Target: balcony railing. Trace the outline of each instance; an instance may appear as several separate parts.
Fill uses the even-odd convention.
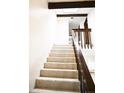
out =
[[[88,28],[87,17],[86,20],[84,23],[84,29],[79,29],[81,28],[75,29],[73,29],[72,33],[73,39],[75,39],[82,48],[89,48],[87,49],[91,48],[91,50],[93,46],[91,38],[91,29]]]

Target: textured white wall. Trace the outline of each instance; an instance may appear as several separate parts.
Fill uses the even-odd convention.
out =
[[[30,92],[34,87],[36,76],[37,78],[40,74],[40,71],[43,67],[44,62],[46,62],[46,58],[48,57],[49,52],[51,48],[54,43],[55,37],[56,25],[56,21],[57,19],[55,14],[51,12],[46,8],[47,4],[47,0],[30,0],[30,24],[29,22],[30,26],[30,54],[29,71],[30,71],[29,74],[29,81],[30,79],[29,83],[31,84],[29,84]]]
[[[29,0],[29,6],[31,10],[32,8],[35,9],[33,8],[37,9],[41,9],[42,8],[47,9],[48,5],[48,4],[47,0]]]
[[[72,29],[78,29],[78,28],[80,25],[80,23],[84,24],[81,22],[84,22],[82,21],[86,19],[83,17],[73,17],[73,19],[69,21],[69,32],[71,36],[72,34]]]
[[[69,22],[68,18],[62,18],[64,17],[60,18],[57,18],[57,27],[56,36],[56,40],[55,44],[68,44],[69,42]]]
[[[94,41],[95,35],[95,8],[94,8],[89,12],[88,17],[88,27],[92,29],[91,35],[92,41],[92,42],[95,48],[95,41],[94,43],[95,39]]]

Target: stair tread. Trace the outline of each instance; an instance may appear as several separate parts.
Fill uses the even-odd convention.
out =
[[[69,60],[70,61],[66,60],[47,60],[47,62],[52,62],[65,63],[76,63],[76,61],[72,60],[71,61]]]
[[[50,50],[59,50],[70,51],[74,51],[74,49],[72,48],[53,48]]]
[[[35,89],[33,90],[29,93],[79,93],[81,92],[76,92],[68,91],[64,91],[52,90],[40,89]]]
[[[73,48],[67,47],[68,48],[62,47],[52,47],[52,50],[61,50],[59,49],[66,50],[75,50]]]
[[[51,52],[65,52],[70,53],[74,53],[74,50],[51,50]]]
[[[51,56],[47,58],[67,58],[65,57],[58,57],[52,56],[54,57]],[[74,58],[75,60],[75,57],[66,57],[69,58]]]
[[[52,47],[51,51],[52,50],[73,50],[75,49],[68,47],[70,48],[66,47],[68,48],[56,47]]]
[[[61,52],[62,53],[55,52],[51,52],[50,55],[54,54],[59,55],[64,55],[62,54],[70,55],[74,55],[75,57],[75,54],[73,53],[69,53],[65,52],[67,53]]]
[[[56,52],[53,51],[49,53],[51,54],[55,53],[53,54],[63,54],[64,52],[60,52],[62,53],[58,52],[60,53]],[[73,54],[74,56],[74,52],[65,52],[67,54]]]
[[[35,89],[29,93],[81,93],[79,92],[80,90],[80,81],[78,79],[78,73],[76,61],[74,50],[72,45],[54,45],[52,48],[50,53],[47,59],[47,61],[48,62],[44,63],[44,69],[41,69],[40,76],[36,78],[35,87],[37,89]]]
[[[48,59],[75,59],[73,60],[77,59],[74,57],[61,57],[49,56]]]
[[[44,64],[44,68],[53,69],[77,69],[77,64],[75,63],[65,63],[51,62],[47,62]]]
[[[59,62],[76,62],[76,61],[75,57],[48,57],[47,60],[47,62],[51,62],[49,61],[56,62],[57,60],[57,62],[61,61]]]
[[[75,55],[71,54],[73,55],[69,54],[49,54],[48,58],[49,57],[75,57]]]
[[[64,44],[55,44],[52,46],[73,46],[69,44],[62,45]]]
[[[50,53],[54,54],[52,53],[57,54],[65,54],[63,52],[59,53],[61,52],[56,52],[52,51],[52,52],[49,53],[52,54]],[[64,52],[67,54],[74,54],[74,52]]]
[[[40,76],[46,77],[50,77],[63,78],[78,78],[78,71],[77,70],[63,69],[46,69],[46,68],[42,70],[41,69]]]
[[[44,64],[56,65],[62,65],[60,66],[65,65],[77,66],[76,62],[72,62],[71,64],[71,62],[67,63],[63,63],[55,62],[47,62]]]
[[[79,92],[80,90],[80,83],[78,79],[72,79],[68,78],[70,79],[66,78],[60,78],[46,77],[37,77],[36,82],[35,88],[42,89],[48,89],[55,90],[64,91],[62,90],[70,91],[74,91]]]
[[[73,62],[71,63],[63,63],[51,62],[47,62],[44,64],[48,64],[46,63],[51,64],[72,64],[76,65],[77,64]]]
[[[45,68],[41,70],[45,70],[58,71],[76,71],[78,70],[68,69],[53,69]]]
[[[35,79],[40,80],[44,80],[57,81],[62,81],[71,82],[75,82],[79,83],[79,80],[77,79],[65,78],[59,78],[47,77],[38,77]]]

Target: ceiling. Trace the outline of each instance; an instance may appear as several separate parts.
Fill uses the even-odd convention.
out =
[[[69,8],[67,9],[54,9],[50,10],[53,11],[57,14],[87,14],[95,8]]]
[[[94,10],[94,8],[70,8],[68,9],[54,9],[50,10],[53,11],[57,14],[89,14],[90,12]],[[68,21],[69,20],[70,27],[71,25],[72,27],[70,28],[76,27],[76,28],[81,24],[79,23],[84,22],[86,17],[73,17],[73,20],[71,17],[66,17]]]

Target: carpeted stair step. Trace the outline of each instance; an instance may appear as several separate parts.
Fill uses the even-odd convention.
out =
[[[41,69],[40,76],[45,77],[49,77],[62,78],[78,78],[78,71],[76,70],[60,69],[43,69],[42,71]]]
[[[42,77],[38,77],[36,80],[36,84],[35,88],[44,89],[58,90],[61,91],[78,91],[79,93],[80,89],[80,83],[78,79],[72,79],[58,78],[54,78]]]
[[[76,71],[77,67],[77,64],[75,63],[63,63],[51,62],[47,62],[45,63],[44,64],[44,68],[55,69],[75,69]]]

